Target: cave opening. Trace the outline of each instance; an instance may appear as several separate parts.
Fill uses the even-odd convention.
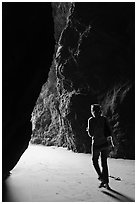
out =
[[[134,159],[135,140],[134,133],[134,54],[134,3],[117,3],[113,4],[109,3],[84,3],[54,2],[51,7],[51,3],[2,3],[2,9],[3,27],[2,34],[3,45],[2,49],[3,55],[3,116],[2,120],[3,130],[2,150],[3,160],[3,178],[9,175],[9,171],[13,169],[13,174],[6,181],[12,180],[26,169],[26,176],[23,176],[21,182],[16,182],[16,184],[24,182],[25,186],[29,183],[27,179],[30,175],[36,186],[36,193],[34,191],[34,198],[37,193],[37,186],[42,186],[42,182],[48,174],[47,169],[52,173],[52,180],[54,181],[53,176],[60,165],[59,160],[64,157],[65,148],[72,151],[81,153],[90,153],[91,149],[91,142],[86,131],[87,121],[90,116],[90,105],[97,102],[101,105],[103,113],[109,118],[115,134],[116,144],[116,151],[110,155],[115,158]],[[66,158],[63,167],[70,171],[70,166],[76,166],[71,159]],[[23,164],[23,170],[20,164],[23,161],[34,166],[29,168]],[[30,148],[27,149],[30,139],[35,144],[43,144],[41,145],[29,145]],[[40,184],[36,185],[35,180],[36,173]],[[4,186],[3,194],[8,191],[7,186]],[[19,159],[25,155],[26,155],[26,160]],[[61,154],[56,154],[56,147]],[[30,169],[35,174],[28,174]],[[18,162],[19,168],[14,168]],[[52,167],[56,162],[57,168]],[[49,150],[53,150],[55,154],[52,154]],[[72,153],[71,151],[66,151],[67,154]],[[32,146],[34,151],[30,152]],[[88,154],[83,156],[88,158]],[[38,170],[42,169],[42,174]],[[73,154],[74,157],[79,154]]]
[[[55,45],[54,32],[54,25],[52,13],[52,7],[50,2],[39,3],[37,2],[29,3],[31,2],[14,2],[10,3],[4,2],[2,4],[2,76],[3,81],[2,84],[2,108],[3,112],[2,117],[2,169],[4,177],[14,167],[27,147],[31,138],[31,134],[32,128],[30,118],[37,99],[41,90],[42,86],[46,81],[48,77],[48,73],[52,62]]]

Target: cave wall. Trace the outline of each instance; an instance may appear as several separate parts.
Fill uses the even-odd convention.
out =
[[[134,158],[134,147],[135,143],[134,126],[134,65],[135,61],[134,56],[134,45],[135,7],[134,3],[91,3],[93,2],[67,3],[52,3],[54,23],[54,34],[56,42],[55,49],[55,53],[47,82],[43,86],[40,94],[38,98],[32,114],[32,137],[31,142],[46,145],[55,145],[62,146],[77,152],[90,152],[90,145],[91,141],[88,136],[86,130],[87,124],[87,120],[90,116],[90,105],[94,103],[99,103],[102,107],[103,113],[108,116],[110,122],[114,133],[114,140],[116,147],[116,151],[110,154],[114,157]]]
[[[6,176],[7,172],[11,170],[16,164],[28,146],[31,136],[32,128],[31,121],[31,115],[42,86],[48,77],[49,68],[50,68],[53,57],[55,42],[53,32],[54,34],[54,28],[51,3],[36,3],[4,2],[2,4],[2,168],[4,177]]]

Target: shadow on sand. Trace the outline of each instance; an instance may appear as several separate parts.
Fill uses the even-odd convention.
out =
[[[102,190],[103,193],[119,201],[120,202],[135,202],[135,200],[120,193],[115,190],[114,190],[110,188],[109,190]]]

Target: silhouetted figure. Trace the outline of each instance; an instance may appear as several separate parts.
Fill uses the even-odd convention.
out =
[[[92,159],[93,165],[98,175],[98,179],[102,182],[101,183],[99,187],[104,187],[109,188],[109,181],[108,166],[107,161],[109,146],[111,145],[113,148],[114,146],[112,139],[112,132],[108,121],[106,117],[102,115],[101,108],[99,104],[93,104],[95,105],[91,105],[91,112],[93,116],[88,119],[88,126],[86,130],[88,131],[88,134],[91,138],[92,136],[92,146],[91,150],[92,154]],[[101,159],[102,171],[101,170],[98,161],[100,155],[101,155]]]

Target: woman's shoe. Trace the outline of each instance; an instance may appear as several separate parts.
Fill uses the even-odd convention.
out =
[[[109,191],[110,187],[108,183],[104,183],[104,188],[108,189]]]
[[[109,184],[104,182],[105,181],[102,181],[99,186],[99,188],[102,188],[103,187],[109,190],[110,189]]]

